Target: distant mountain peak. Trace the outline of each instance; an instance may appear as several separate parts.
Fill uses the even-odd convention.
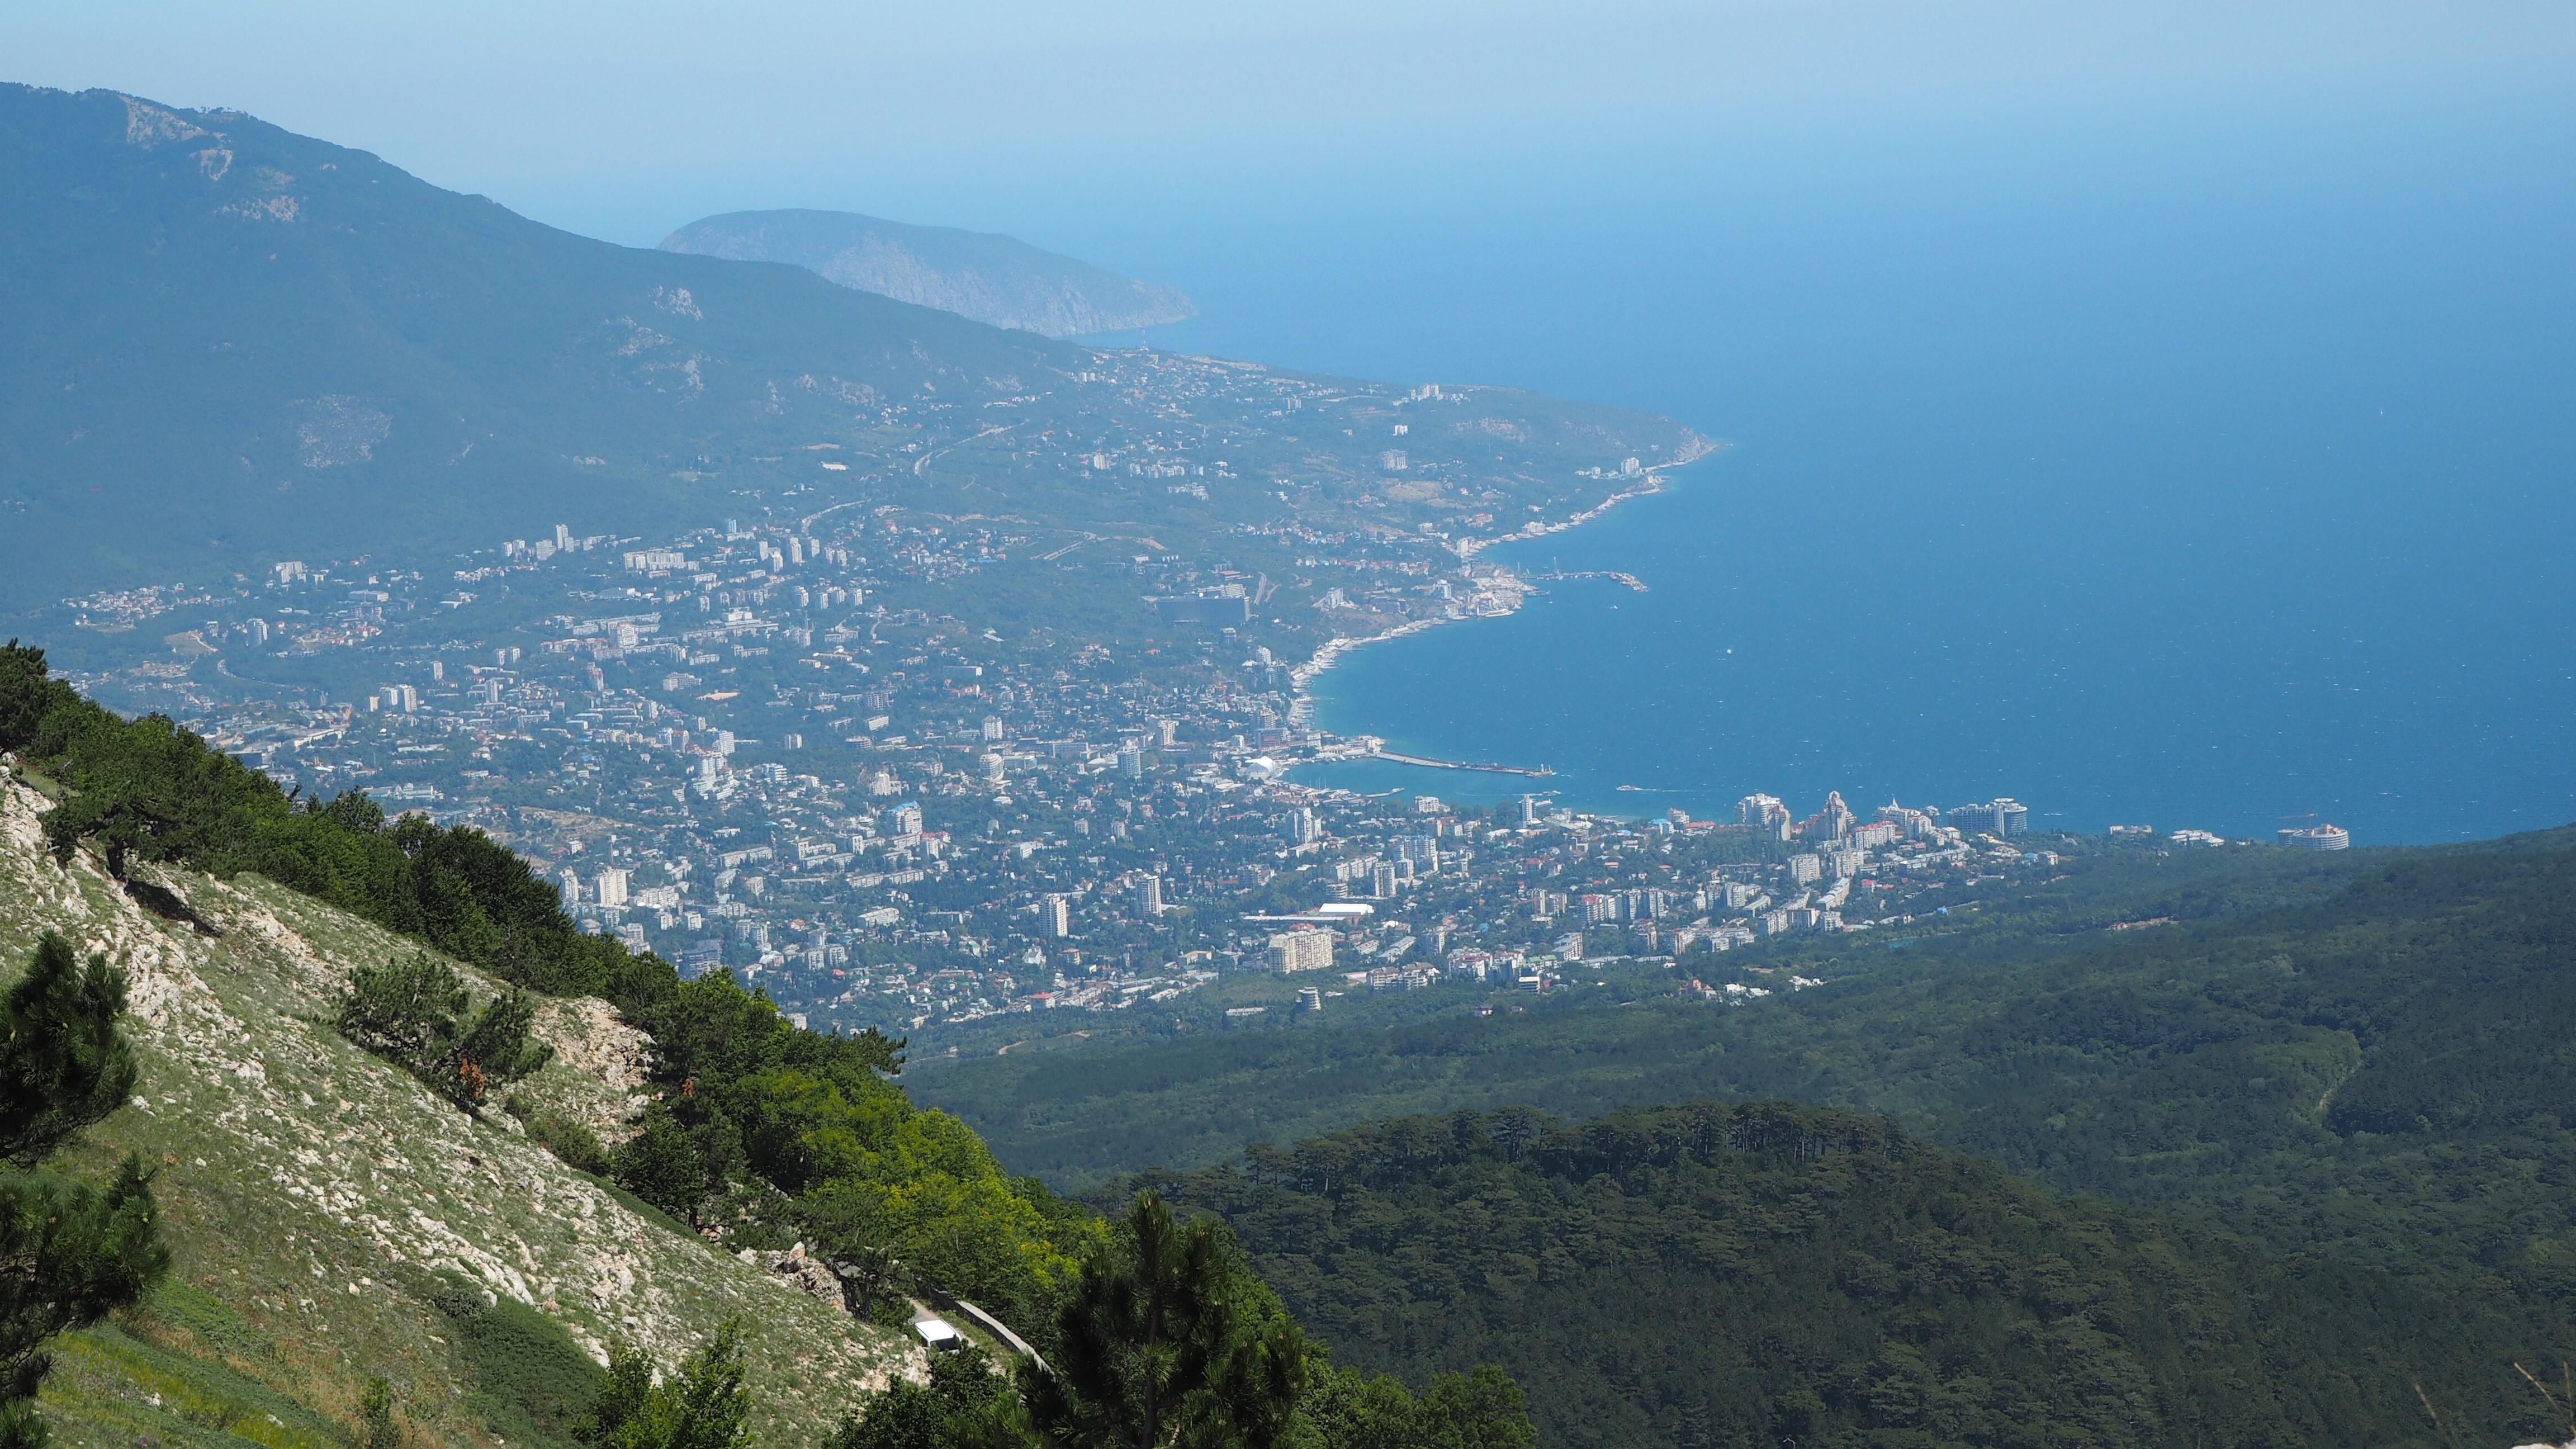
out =
[[[840,285],[946,311],[998,326],[1063,338],[1179,322],[1196,314],[1190,299],[1177,290],[1127,277],[996,234],[907,224],[852,213],[816,210],[774,210],[722,214],[692,222],[660,243],[665,251],[801,266]]]
[[[213,134],[187,120],[175,111],[132,96],[119,94],[127,109],[127,142],[148,149],[163,144],[194,139]]]

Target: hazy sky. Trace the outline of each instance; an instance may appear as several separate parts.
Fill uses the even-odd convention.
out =
[[[711,209],[792,204],[840,206],[928,221],[1079,233],[1105,215],[1184,211],[1210,187],[1276,184],[1301,195],[1511,192],[1616,203],[1620,187],[1652,186],[1657,157],[1712,144],[1753,156],[1899,150],[1945,128],[2001,127],[2036,134],[2073,117],[2120,116],[2123,128],[2225,134],[2249,114],[2310,117],[2547,94],[2576,78],[2576,5],[2335,2],[1819,1],[1322,0],[1264,5],[1147,0],[1113,5],[974,0],[937,3],[404,0],[88,0],[0,4],[0,78],[71,88],[107,86],[186,105],[224,105],[381,155],[440,184],[488,194],[543,220],[638,244]]]

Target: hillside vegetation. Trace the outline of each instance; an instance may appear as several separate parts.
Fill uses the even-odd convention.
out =
[[[2190,1220],[2248,1243],[2280,1297],[2262,1317],[2331,1333],[2292,1357],[2349,1375],[2347,1395],[2392,1434],[2420,1379],[2443,1410],[2502,1435],[2537,1401],[2510,1366],[2576,1357],[2576,1137],[2566,1120],[2576,1016],[2576,833],[2557,831],[2471,847],[2360,853],[2330,865],[2276,857],[2284,886],[2266,885],[2259,854],[2229,868],[2250,878],[2176,891],[2165,861],[2148,856],[2070,886],[2083,911],[2042,893],[2010,919],[1948,937],[1761,958],[1830,983],[1734,1009],[1682,998],[1639,978],[1519,1012],[1460,1010],[1395,1026],[1248,1033],[945,1064],[916,1087],[975,1122],[1017,1166],[1148,1164],[1404,1112],[1525,1103],[1585,1115],[1643,1102],[1784,1098],[1866,1112],[1942,1147],[1990,1157],[2040,1183]],[[1439,1254],[1392,1238],[1368,1240],[1377,1273],[1416,1280]],[[1261,1254],[1290,1252],[1258,1223],[1275,1201],[1252,1192],[1236,1220]],[[1508,1360],[1544,1406],[1566,1364]],[[1411,1221],[1437,1184],[1411,1184],[1414,1206],[1362,1221]],[[2174,923],[2110,933],[2101,922],[2160,916]],[[1578,1213],[1547,1234],[1560,1240],[1593,1231]],[[1334,1315],[1290,1290],[1291,1305],[1331,1323]]]
[[[2432,1302],[2383,1277],[2276,1259],[2223,1235],[2095,1201],[2057,1197],[1991,1163],[1942,1151],[1857,1114],[1771,1103],[1733,1107],[1697,1103],[1563,1123],[1524,1111],[1399,1120],[1252,1154],[1227,1167],[1150,1178],[1169,1198],[1223,1214],[1293,1311],[1356,1363],[1413,1377],[1490,1358],[1527,1388],[1546,1443],[1565,1445],[1912,1444],[2065,1445],[2389,1443],[2431,1437],[2413,1385],[2437,1395],[2457,1427],[2488,1435],[2550,1428],[2546,1405],[2508,1367],[2552,1346],[2498,1316]]]
[[[44,1402],[64,1443],[130,1448],[139,1434],[164,1442],[211,1442],[235,1431],[277,1446],[339,1443],[374,1375],[394,1381],[400,1420],[427,1443],[484,1443],[561,1412],[591,1388],[577,1373],[545,1374],[551,1344],[575,1347],[582,1363],[623,1339],[670,1367],[731,1315],[745,1320],[761,1437],[781,1443],[817,1441],[867,1389],[920,1364],[896,1332],[862,1324],[769,1271],[718,1250],[544,1150],[507,1114],[466,1115],[406,1073],[346,1042],[328,1023],[351,970],[413,950],[400,938],[255,876],[226,882],[174,867],[151,874],[204,920],[206,930],[151,914],[85,853],[59,868],[44,847],[42,795],[16,779],[0,786],[0,960],[19,970],[43,930],[57,930],[128,973],[140,1080],[135,1107],[99,1127],[91,1151],[105,1158],[133,1149],[153,1164],[175,1273],[145,1310],[67,1342]],[[539,1017],[538,1034],[558,1048],[530,1094],[609,1131],[633,1110],[632,1043],[596,1003],[557,1002]]]
[[[45,1391],[85,1443],[184,1424],[257,1439],[329,1439],[337,1424],[371,1449],[417,1437],[624,1449],[729,1449],[830,1437],[840,1449],[942,1442],[1165,1444],[1164,1425],[1206,1449],[1364,1449],[1393,1437],[1463,1449],[1528,1449],[1520,1392],[1494,1370],[1435,1377],[1423,1392],[1332,1366],[1307,1340],[1219,1225],[1177,1222],[1148,1194],[1114,1224],[1003,1172],[970,1130],[896,1087],[903,1043],[806,1031],[723,973],[694,979],[576,932],[525,864],[474,831],[387,820],[360,794],[301,804],[163,717],[120,720],[51,679],[41,651],[0,648],[0,941],[41,941],[24,996],[66,997],[96,1071],[13,1053],[11,1101],[42,1101],[36,1079],[75,1084],[9,1142],[28,1167],[104,1116],[93,1149],[126,1154],[111,1201],[153,1225],[146,1161],[156,1151],[185,1207],[128,1244],[111,1292],[13,1329],[25,1351],[0,1423],[24,1423],[48,1336],[83,1327]],[[887,1341],[915,1292],[938,1298],[1020,1355],[1014,1372],[925,1377],[908,1339]],[[29,1260],[47,1272],[122,1259],[85,1248],[86,1228]],[[976,1306],[967,1293],[1027,1328],[1034,1351]],[[114,1027],[123,1001],[145,1028],[130,1048]],[[427,952],[449,947],[489,977]],[[253,873],[286,870],[307,892]],[[567,998],[587,984],[616,999]]]
[[[457,546],[573,521],[585,532],[672,518],[694,491],[678,477],[850,419],[859,400],[944,387],[964,400],[1017,390],[1017,376],[1064,365],[1053,344],[833,285],[808,272],[615,246],[547,228],[480,198],[443,191],[366,153],[293,134],[236,112],[183,111],[104,91],[66,92],[0,85],[0,188],[16,199],[1,221],[0,472],[13,478],[0,543],[0,609],[20,608],[86,580],[128,586],[189,566],[256,567],[258,558]]]
[[[1887,949],[1866,939],[1832,957],[1775,958],[1777,968],[1825,976],[1828,985],[1723,1009],[1641,984],[1479,1017],[1471,1007],[1403,1025],[1262,1033],[941,1064],[916,1086],[976,1124],[1016,1165],[1054,1172],[1048,1153],[1080,1152],[1089,1170],[1209,1161],[1265,1136],[1298,1137],[1376,1116],[1522,1103],[1572,1114],[1677,1099],[1782,1097],[1880,1114],[1953,1149],[1991,1154],[2055,1187],[2207,1216],[2294,1250],[2329,1249],[2399,1266],[2432,1258],[2543,1300],[2568,1300],[2576,1142],[2565,1122],[2576,1021],[2576,832],[2558,831],[2473,847],[2358,853],[2292,892],[2232,891],[2208,915],[2146,930],[2046,929],[2041,901],[2019,925]],[[2131,892],[2093,912],[2113,919],[2175,900],[2158,861],[2129,864]],[[1068,1148],[1046,1140],[1050,1126],[1088,1133]]]

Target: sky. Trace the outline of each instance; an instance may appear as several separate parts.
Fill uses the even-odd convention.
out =
[[[0,2],[0,78],[67,88],[110,87],[181,105],[234,107],[302,132],[373,151],[426,178],[587,234],[645,246],[699,214],[803,204],[1019,233],[1044,244],[1130,248],[1162,226],[1215,236],[1213,216],[1255,193],[1298,206],[1432,216],[1450,207],[1620,207],[1651,199],[1682,157],[1724,156],[1741,166],[1855,168],[1876,186],[1937,183],[1945,135],[1971,158],[1999,132],[2043,153],[2055,131],[2147,137],[2124,165],[2229,157],[2241,136],[2265,138],[2237,167],[2257,184],[2265,166],[2293,166],[2300,127],[2545,99],[2576,73],[2576,5],[2537,3],[1993,0],[1587,0],[1311,0],[1302,4],[960,0],[942,3],[403,0],[86,0],[80,5]],[[2047,184],[2082,185],[2082,158],[2062,158]]]

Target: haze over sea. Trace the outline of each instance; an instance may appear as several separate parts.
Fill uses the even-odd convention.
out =
[[[1144,239],[1104,226],[1093,253],[1191,290],[1204,319],[1154,334],[1156,344],[1392,378],[1507,383],[1671,413],[1732,447],[1590,526],[1490,555],[1523,566],[1630,570],[1652,589],[1564,582],[1513,618],[1452,625],[1353,652],[1318,682],[1319,723],[1431,757],[1552,765],[1555,798],[1580,809],[1729,818],[1736,797],[1771,791],[1805,814],[1837,787],[1858,807],[2020,797],[2039,828],[2202,827],[2238,836],[2331,819],[2364,844],[2484,836],[2576,820],[2576,607],[2567,552],[2576,515],[2576,245],[2566,116],[2454,98],[2388,110],[1955,128],[1893,144],[1821,126],[1789,155],[1700,141],[1620,163],[1575,197],[1433,183],[1420,195],[1245,197],[1232,230]],[[1475,799],[1519,794],[1530,781],[1369,763],[1301,771],[1311,781]]]
[[[1567,583],[1521,612],[1359,650],[1319,683],[1320,721],[1424,755],[1553,765],[1558,800],[1594,810],[1722,814],[1745,792],[1945,805],[2011,793],[2045,826],[2200,826],[2242,836],[2329,818],[2367,844],[2490,835],[2576,820],[2576,622],[2567,557],[2576,475],[2576,19],[2550,0],[2129,0],[2105,5],[1522,3],[893,7],[776,0],[703,21],[592,1],[324,8],[264,0],[198,13],[139,1],[0,16],[0,39],[31,81],[114,85],[182,104],[235,104],[581,232],[647,246],[694,216],[809,205],[996,231],[1191,292],[1202,317],[1146,340],[1270,363],[1386,378],[1509,384],[1673,414],[1732,447],[1593,526],[1495,557],[1635,572],[1652,592]],[[1352,787],[1513,795],[1523,780],[1369,765],[1311,772]]]

